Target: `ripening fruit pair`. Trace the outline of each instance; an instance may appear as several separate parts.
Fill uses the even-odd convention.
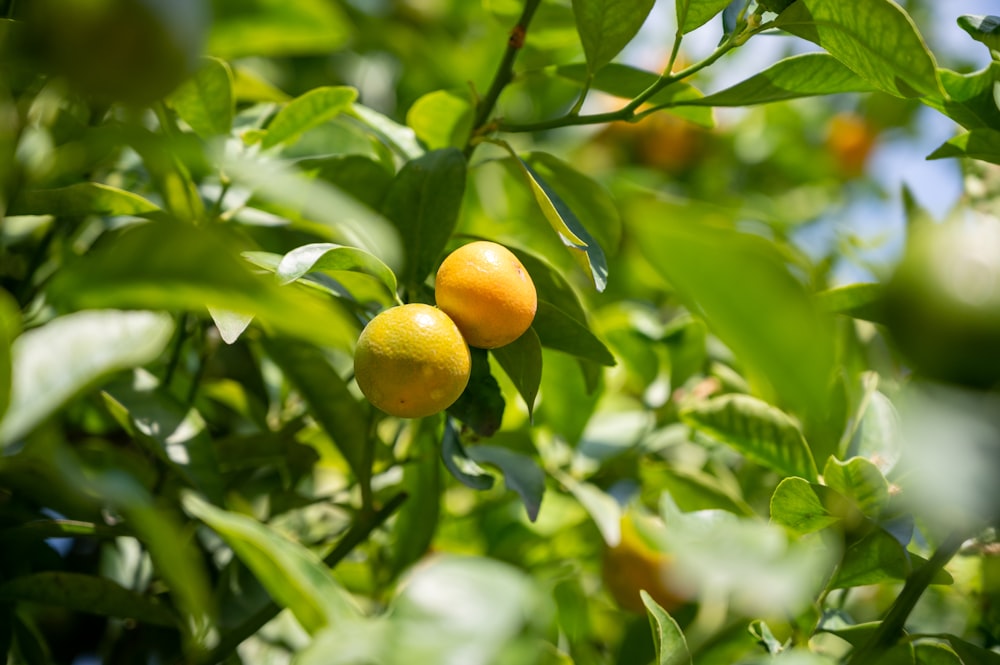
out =
[[[507,345],[522,335],[532,323],[537,306],[536,291],[530,275],[515,255],[501,245],[486,241],[476,241],[460,247],[445,258],[436,274],[435,291],[437,307],[423,304],[409,304],[391,308],[374,317],[361,333],[355,353],[355,376],[361,391],[373,405],[393,416],[414,418],[432,415],[445,409],[457,400],[467,385],[471,369],[470,346],[489,349]]]

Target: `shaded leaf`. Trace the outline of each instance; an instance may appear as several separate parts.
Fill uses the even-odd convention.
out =
[[[308,632],[315,633],[325,626],[356,618],[361,614],[347,592],[337,583],[327,567],[316,555],[301,545],[290,540],[263,524],[247,516],[220,509],[206,502],[193,493],[187,492],[182,497],[182,504],[186,512],[202,521],[218,534],[250,569],[275,601],[280,605],[289,609]]]
[[[9,409],[0,424],[0,448],[18,440],[79,392],[113,372],[147,363],[159,355],[169,342],[173,329],[173,322],[169,316],[152,312],[88,311],[59,317],[44,325],[26,332],[16,339],[11,348],[12,380]]]
[[[654,4],[654,0],[573,0],[572,5],[577,27],[590,71],[596,71],[611,61],[632,39],[643,25]]]
[[[769,103],[803,97],[855,92],[870,92],[876,90],[875,86],[860,77],[831,55],[824,53],[806,53],[784,59],[746,80],[718,92],[698,98],[676,100],[676,105],[723,106],[745,106]]]
[[[690,426],[730,446],[748,458],[785,476],[800,476],[812,482],[816,481],[818,474],[811,452],[797,423],[783,411],[749,395],[735,394],[726,395],[695,403],[681,410],[681,420]]]
[[[981,71],[964,74],[944,69],[939,69],[939,75],[946,93],[946,99],[936,99],[926,98],[923,102],[950,117],[967,129],[995,128],[1000,126],[1000,112],[995,95],[995,84],[1000,78],[1000,62],[994,60]]]
[[[321,351],[313,346],[288,340],[264,339],[264,347],[269,356],[276,362],[307,403],[313,416],[337,447],[360,482],[367,482],[371,470],[364,465],[365,447],[375,445],[375,441],[369,440],[369,410],[351,394],[347,383],[334,369]]]
[[[172,627],[176,625],[175,615],[168,607],[146,596],[126,588],[106,578],[78,573],[49,571],[36,573],[11,579],[0,585],[0,602],[27,602],[54,606],[68,610],[108,616],[133,619],[140,622],[161,626]]]
[[[311,271],[352,271],[367,274],[379,280],[395,299],[397,285],[395,275],[380,259],[358,248],[347,247],[331,243],[313,243],[298,247],[283,256],[275,271],[282,283],[288,283],[298,279]]]
[[[897,97],[943,97],[934,58],[909,15],[898,5],[888,0],[869,0],[863,3],[844,3],[837,0],[797,0],[776,18],[776,26],[821,46],[860,76],[881,90]]]
[[[530,521],[534,522],[537,518],[545,488],[545,475],[534,459],[520,453],[499,446],[477,445],[468,448],[468,454],[475,461],[497,467],[503,473],[505,485],[520,496]]]
[[[832,313],[842,314],[856,318],[880,323],[883,319],[883,315],[881,306],[884,288],[880,283],[856,283],[832,288],[819,292],[815,296],[818,303],[823,310]]]
[[[441,457],[446,467],[455,478],[468,487],[478,490],[485,490],[491,488],[494,482],[493,476],[487,472],[468,456],[468,454],[462,445],[452,419],[447,418],[441,449]]]
[[[283,143],[291,143],[307,131],[335,117],[352,106],[358,94],[356,89],[343,86],[329,87],[314,88],[287,103],[269,123],[261,145],[264,150]]]
[[[427,553],[439,523],[440,505],[442,496],[441,467],[436,449],[438,433],[440,428],[440,418],[423,418],[416,425],[417,430],[408,451],[408,463],[403,466],[401,489],[410,497],[397,512],[394,526],[391,532],[392,546],[392,571],[396,575],[418,561]]]
[[[829,586],[832,589],[853,587],[889,581],[901,581],[906,579],[915,567],[923,564],[926,560],[907,550],[893,535],[881,528],[876,528],[860,540],[852,544],[845,550],[841,564]],[[946,570],[941,570],[930,583],[935,584],[950,584],[952,580],[951,576]]]
[[[7,211],[7,215],[53,215],[57,217],[81,217],[89,215],[112,216],[143,215],[160,211],[158,207],[146,199],[134,193],[96,182],[82,182],[59,188],[30,190],[25,191],[11,202]]]
[[[978,128],[954,137],[940,146],[926,158],[930,160],[946,158],[962,157],[977,159],[994,164],[1000,164],[1000,130],[989,128]]]
[[[829,512],[811,484],[802,478],[790,477],[779,483],[772,496],[770,504],[770,516],[773,523],[779,524],[800,535],[817,532],[838,522],[840,518]]]
[[[408,160],[416,159],[424,154],[424,150],[420,145],[413,129],[404,125],[400,125],[386,116],[360,104],[354,104],[349,111],[349,115],[355,118],[371,129],[380,140],[398,154]]]
[[[299,161],[298,166],[304,172],[331,184],[345,192],[349,192],[354,199],[374,210],[379,210],[392,181],[394,173],[389,171],[384,164],[363,155],[349,154],[329,157],[311,158]]]
[[[661,665],[682,665],[692,663],[692,658],[682,631],[676,621],[644,590],[639,590],[640,597],[647,610],[648,616],[656,650],[656,664]]]
[[[988,650],[964,640],[957,636],[953,635],[949,635],[946,637],[957,655],[961,658],[964,665],[968,665],[974,663],[978,665],[1000,665],[1000,655],[994,651]]]
[[[430,152],[409,162],[401,169],[390,187],[383,204],[383,214],[395,224],[403,243],[405,254],[403,269],[399,275],[401,282],[410,290],[424,282],[436,266],[457,223],[465,188],[466,174],[466,160],[458,149],[449,148]]]
[[[473,105],[467,97],[452,91],[439,90],[424,95],[415,101],[407,112],[406,124],[413,129],[416,135],[430,150],[434,150],[451,147],[456,148],[463,148],[468,140],[472,129],[473,117]]]
[[[582,359],[590,360],[605,366],[613,366],[617,363],[607,346],[600,340],[583,324],[549,303],[539,300],[535,317],[531,327],[537,335],[542,346],[567,353]]]
[[[447,413],[460,421],[478,436],[491,437],[501,426],[506,404],[498,383],[492,375],[486,350],[470,347],[472,367],[468,384],[458,400],[447,408]]]
[[[560,471],[550,471],[555,479],[571,492],[580,504],[592,518],[608,547],[616,547],[621,541],[621,527],[622,509],[617,500],[593,484],[575,479],[571,476]]]
[[[541,344],[537,333],[533,328],[529,328],[525,333],[512,343],[492,350],[493,356],[510,379],[523,399],[528,410],[529,418],[532,416],[542,376],[542,359]]]
[[[204,58],[201,66],[193,76],[179,86],[170,96],[168,101],[180,117],[202,138],[228,134],[231,130],[235,111],[235,102],[233,92],[233,75],[227,63],[217,58]]]
[[[20,331],[20,312],[14,299],[7,291],[0,289],[0,421],[1,423],[10,401],[12,386],[12,365],[11,346]]]

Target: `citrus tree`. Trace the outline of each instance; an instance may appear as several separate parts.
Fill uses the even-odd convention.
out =
[[[957,56],[929,37],[941,6],[888,0],[521,0],[373,2],[313,0],[5,0],[0,11],[0,296],[0,652],[8,663],[542,663],[615,664],[844,663],[975,664],[1000,662],[1000,562],[996,537],[1000,466],[1000,178],[1000,17],[953,14],[963,36]],[[943,179],[916,190],[891,177],[892,156],[924,136],[930,121],[950,134],[918,156],[962,167],[961,190],[946,200]],[[901,219],[885,239],[883,215]]]

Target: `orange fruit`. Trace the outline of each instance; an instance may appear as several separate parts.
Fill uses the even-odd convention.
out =
[[[360,335],[354,356],[355,377],[362,392],[373,405],[390,415],[407,418],[425,417],[444,410],[457,400],[467,385],[471,369],[471,356],[467,344],[453,321],[441,310],[426,304],[407,304],[385,310],[370,321]]]
[[[862,116],[850,113],[841,113],[831,118],[826,139],[826,148],[833,157],[840,172],[847,177],[857,177],[863,173],[868,157],[874,146],[877,136],[875,130],[867,120]]]
[[[511,251],[495,242],[475,241],[460,247],[446,257],[436,274],[435,293],[437,306],[454,320],[470,346],[487,349],[498,348],[514,341],[530,327],[537,309],[537,296],[534,284],[526,269]]]
[[[636,519],[648,519],[626,513],[621,522],[621,540],[617,546],[605,547],[602,563],[602,577],[605,587],[619,606],[623,609],[638,613],[646,613],[639,591],[644,590],[662,607],[669,612],[676,609],[686,602],[685,594],[679,589],[672,570],[672,560],[670,556],[653,548],[641,532]]]

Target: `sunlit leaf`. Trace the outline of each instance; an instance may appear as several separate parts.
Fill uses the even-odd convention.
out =
[[[312,271],[353,271],[365,273],[379,280],[391,295],[395,298],[397,285],[395,275],[380,259],[362,250],[330,243],[313,243],[301,246],[287,253],[277,266],[276,273],[283,283],[291,282]]]
[[[228,134],[232,127],[235,105],[233,93],[233,76],[228,64],[218,58],[205,58],[197,72],[171,94],[168,101],[182,119],[199,135],[205,138]]]
[[[223,341],[229,344],[234,344],[249,326],[253,319],[253,315],[234,312],[216,307],[209,306],[207,308],[211,317],[217,328]]]
[[[882,91],[900,97],[942,97],[942,92],[934,58],[909,15],[898,5],[890,0],[872,0],[862,3],[843,3],[838,0],[799,0],[790,5],[776,20],[778,27],[818,44],[860,76]]]
[[[824,481],[828,486],[854,501],[864,514],[873,519],[877,519],[889,500],[889,489],[888,482],[875,465],[865,458],[856,457],[843,461],[830,457],[823,471]]]
[[[350,23],[338,5],[320,0],[213,0],[217,15],[211,26],[208,49],[211,54],[230,59],[248,55],[259,56],[283,56],[325,54],[337,51],[351,35]]]
[[[206,502],[189,491],[182,496],[183,507],[188,513],[201,520],[216,532],[252,571],[277,603],[291,610],[304,628],[311,633],[318,632],[322,627],[358,617],[360,612],[346,591],[339,585],[323,562],[312,552],[250,517],[220,509]]]
[[[749,459],[768,467],[786,476],[799,476],[813,482],[819,476],[811,452],[797,423],[782,411],[752,396],[739,394],[728,394],[708,400],[695,402],[681,411],[681,419],[690,426],[734,448]]]
[[[656,665],[683,665],[692,663],[692,658],[682,631],[676,621],[644,590],[640,590],[640,597],[647,610],[649,620],[656,649]]]
[[[1000,52],[1000,16],[988,15],[962,15],[957,18],[958,25],[974,39],[982,43],[992,50]]]
[[[171,338],[173,323],[169,316],[152,312],[88,311],[59,317],[44,325],[26,332],[16,339],[11,349],[12,379],[9,409],[0,424],[0,447],[8,445],[23,436],[80,391],[113,372],[147,363],[159,355]]]
[[[542,376],[542,358],[541,345],[537,334],[533,328],[529,328],[525,333],[512,343],[492,350],[492,354],[512,382],[524,401],[530,418],[533,412]]]
[[[203,311],[206,306],[255,316],[258,321],[284,334],[321,344],[351,349],[356,340],[361,325],[337,304],[293,287],[282,287],[266,276],[255,275],[236,253],[232,237],[220,229],[196,228],[187,225],[154,222],[129,229],[92,252],[66,265],[51,282],[48,292],[54,302],[75,308],[124,307]]]
[[[37,603],[75,611],[114,617],[127,618],[154,625],[171,627],[176,625],[175,615],[169,608],[145,595],[125,588],[109,579],[79,573],[50,571],[35,573],[11,579],[0,585],[0,601]]]
[[[451,91],[439,90],[427,94],[416,100],[407,112],[406,119],[407,125],[413,129],[416,135],[430,150],[434,150],[451,147],[456,148],[464,148],[472,129],[473,117],[473,106],[468,98]]]
[[[676,0],[676,12],[678,29],[682,33],[688,33],[704,24],[721,12],[730,4],[730,0]]]
[[[465,188],[466,170],[465,158],[458,149],[450,148],[433,151],[407,163],[396,176],[383,203],[383,214],[395,224],[403,243],[406,258],[400,276],[401,283],[411,290],[422,283],[435,268],[457,223]]]
[[[149,449],[171,467],[192,486],[211,500],[221,502],[223,497],[223,487],[212,439],[202,416],[192,408],[187,408],[167,391],[160,389],[157,379],[146,371],[138,370],[128,381],[122,380],[109,385],[103,393],[113,412],[118,411],[127,428],[139,439],[146,442]]]
[[[573,0],[572,4],[578,30],[590,70],[595,72],[613,59],[636,35],[648,16],[654,4],[654,0]]]
[[[567,474],[560,472],[554,472],[553,477],[561,483],[566,489],[570,491],[580,504],[590,515],[601,534],[606,544],[610,547],[614,547],[621,542],[621,527],[622,509],[618,501],[593,484],[578,480]]]
[[[790,477],[783,480],[775,490],[770,503],[770,514],[772,522],[783,526],[798,534],[803,535],[821,530],[838,522],[840,518],[830,513],[810,483],[802,478]]]
[[[876,90],[875,86],[860,77],[834,57],[824,53],[809,53],[793,56],[778,62],[746,80],[718,92],[699,98],[675,101],[679,105],[732,106],[748,106],[804,97],[855,92],[870,92]]]
[[[267,132],[262,139],[261,148],[267,149],[283,143],[293,142],[305,132],[335,117],[349,108],[357,98],[357,89],[343,87],[323,87],[315,88],[288,102],[267,126]]]
[[[349,111],[350,115],[363,123],[375,133],[380,140],[405,159],[416,159],[424,154],[424,150],[420,145],[414,130],[409,127],[397,123],[381,113],[360,104],[354,104]]]
[[[151,202],[134,193],[96,182],[82,182],[59,188],[27,190],[11,202],[7,211],[8,215],[53,215],[59,217],[80,217],[88,215],[110,216],[143,215],[159,211],[158,207]]]
[[[943,99],[926,98],[923,102],[950,117],[967,129],[986,129],[1000,127],[1000,112],[995,95],[995,85],[1000,77],[1000,62],[993,60],[982,70],[969,73],[961,73],[945,69],[939,69],[939,75],[947,96]]]
[[[532,458],[517,452],[497,446],[478,445],[467,448],[469,456],[478,462],[492,465],[500,469],[503,474],[506,486],[520,496],[530,521],[536,521],[545,489],[545,477],[543,471]]]
[[[1000,164],[1000,130],[989,128],[977,128],[965,133],[960,134],[944,143],[926,157],[931,160],[936,159],[962,157],[977,159],[994,164]]]

